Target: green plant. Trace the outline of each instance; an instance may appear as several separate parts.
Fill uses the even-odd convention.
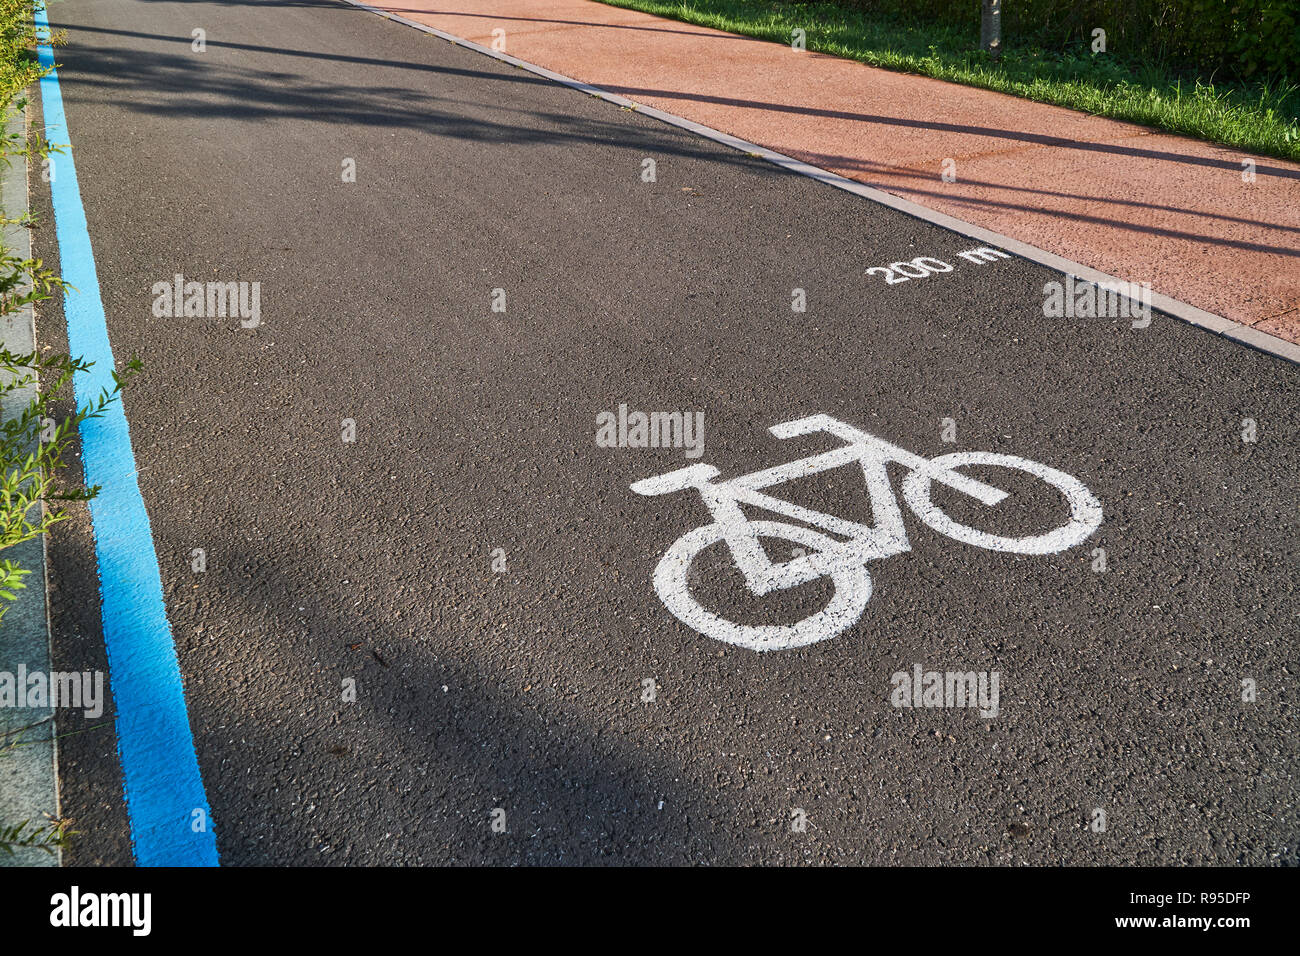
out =
[[[112,372],[112,386],[56,423],[52,405],[77,374],[86,372],[93,364],[65,355],[18,354],[0,347],[0,399],[26,388],[34,395],[20,412],[0,422],[0,552],[45,533],[68,516],[61,503],[92,500],[100,489],[59,481],[74,433],[87,419],[99,417],[141,366],[133,355],[121,375]],[[0,165],[8,169],[14,157],[44,157],[61,150],[37,136],[29,143],[22,132],[9,132],[9,118],[27,105],[21,93],[45,73],[33,52],[38,40],[33,21],[34,11],[42,6],[42,0],[0,0],[0,145]],[[38,258],[18,256],[0,242],[0,319],[65,291],[69,287]],[[12,856],[19,849],[38,849],[51,854],[66,846],[73,835],[68,821],[47,815],[44,823],[25,820],[15,824],[0,822],[0,851]],[[8,558],[0,558],[0,620],[25,584],[23,578],[31,571]],[[0,758],[20,747],[44,741],[23,741],[22,734],[46,722],[0,732]],[[0,229],[31,227],[33,219],[27,210],[14,217],[0,209]],[[57,45],[61,36],[42,40]]]
[[[53,525],[69,517],[63,507],[43,508],[43,503],[89,501],[99,492],[99,486],[85,487],[61,484],[58,477],[66,465],[64,456],[75,431],[85,420],[100,417],[141,364],[134,356],[127,364],[125,373],[112,372],[114,386],[57,423],[50,417],[50,405],[77,373],[87,371],[92,365],[65,355],[14,354],[0,348],[0,395],[37,383],[45,375],[46,384],[17,416],[2,421],[0,432],[0,552],[47,532]],[[63,286],[63,282],[42,267],[39,260],[22,260],[0,255],[0,290],[13,281],[16,275],[31,279],[29,290],[11,298],[0,291],[0,314],[7,314],[16,304],[50,297],[47,289]],[[0,560],[0,601],[11,602],[16,599],[15,591],[25,586],[21,579],[30,572],[6,557]],[[0,602],[0,621],[7,607]]]
[[[58,477],[66,465],[64,457],[76,429],[87,419],[99,417],[120,392],[129,377],[140,368],[133,356],[122,375],[112,372],[114,386],[57,423],[52,418],[52,404],[76,375],[89,369],[91,364],[65,355],[16,354],[0,347],[0,399],[20,389],[32,388],[34,395],[21,412],[0,422],[0,551],[43,534],[68,516],[61,504],[47,509],[46,504],[91,500],[100,489],[63,484]],[[40,0],[0,0],[0,121],[5,131],[0,136],[0,164],[8,168],[14,156],[45,156],[61,150],[38,137],[28,144],[21,132],[8,132],[7,117],[27,104],[18,94],[43,73],[31,52],[37,40],[31,17]],[[66,291],[67,285],[38,258],[19,257],[0,243],[0,318]],[[0,620],[21,589],[28,571],[10,558],[0,558]],[[32,225],[28,211],[13,218],[0,209],[0,228]]]
[[[34,11],[43,7],[41,0],[0,0],[0,107],[8,107],[16,95],[40,78],[42,71],[34,54],[36,43],[36,33],[33,20]]]
[[[49,817],[46,823],[33,825],[29,819],[11,826],[0,825],[0,851],[12,857],[18,849],[38,849],[52,854],[58,850],[67,848],[74,833],[68,830],[69,821],[61,819]]]
[[[1004,43],[1064,52],[1071,48],[1087,49],[1094,29],[1106,30],[1108,53],[1134,61],[1150,61],[1164,69],[1211,77],[1249,78],[1268,74],[1276,80],[1300,81],[1300,10],[1294,0],[1007,0],[1002,9]],[[978,37],[980,0],[838,0],[840,6],[871,18],[956,29],[969,38]]]

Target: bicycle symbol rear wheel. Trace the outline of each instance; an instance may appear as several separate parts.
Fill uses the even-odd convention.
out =
[[[805,646],[834,637],[857,621],[871,597],[871,576],[864,565],[839,568],[828,573],[835,587],[834,596],[823,610],[792,625],[744,625],[729,621],[705,609],[690,592],[689,579],[691,564],[708,548],[725,540],[720,525],[711,524],[693,530],[679,538],[667,551],[657,567],[654,576],[655,589],[667,609],[687,626],[719,641],[756,651],[783,650]],[[827,547],[828,539],[818,532],[801,526],[772,521],[759,520],[748,523],[759,538],[781,538],[812,551],[821,551]]]

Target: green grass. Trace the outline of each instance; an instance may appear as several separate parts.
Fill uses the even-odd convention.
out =
[[[608,4],[789,45],[793,28],[805,29],[808,49],[857,60],[875,66],[992,90],[1191,136],[1250,152],[1300,161],[1300,85],[1264,80],[1251,83],[1218,83],[1173,74],[1154,65],[1125,61],[1111,54],[1092,54],[1084,44],[1076,51],[1054,52],[1016,44],[1007,36],[1004,57],[997,63],[978,50],[978,35],[943,27],[909,24],[824,2],[791,4],[772,0],[691,0],[672,4],[661,0],[600,0]]]

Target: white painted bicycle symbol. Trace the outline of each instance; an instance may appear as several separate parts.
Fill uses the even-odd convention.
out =
[[[791,649],[835,637],[857,621],[873,593],[867,563],[909,551],[911,547],[886,468],[891,461],[910,469],[901,484],[902,496],[913,513],[931,529],[954,540],[989,550],[1025,555],[1047,555],[1083,543],[1103,522],[1101,503],[1079,480],[1059,470],[1012,455],[982,452],[961,452],[925,459],[824,414],[774,425],[769,431],[781,439],[824,431],[847,443],[825,452],[718,483],[716,467],[700,463],[631,484],[633,492],[651,497],[693,488],[700,494],[714,522],[687,532],[668,549],[654,573],[654,587],[667,609],[687,626],[717,640],[758,651]],[[1013,468],[1045,481],[1063,495],[1071,509],[1069,522],[1048,532],[1021,537],[1001,537],[958,523],[933,504],[930,495],[936,481],[991,507],[1008,498],[1008,493],[954,470],[971,465]],[[704,608],[690,593],[691,564],[709,547],[725,541],[750,593],[759,597],[829,576],[835,587],[834,595],[825,609],[792,625],[745,625],[731,622]],[[874,528],[810,509],[764,494],[762,489],[856,462],[861,465],[869,495]],[[759,539],[785,539],[807,552],[784,563],[771,562]],[[741,505],[760,508],[802,524],[746,518]]]

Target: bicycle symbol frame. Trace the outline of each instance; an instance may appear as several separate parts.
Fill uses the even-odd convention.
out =
[[[858,620],[871,597],[872,585],[867,563],[910,551],[911,547],[886,467],[891,461],[910,469],[901,482],[902,497],[912,512],[931,529],[957,541],[989,550],[1026,555],[1047,555],[1081,544],[1097,530],[1103,519],[1101,503],[1078,479],[1045,465],[1011,455],[983,452],[959,452],[926,459],[822,413],[770,427],[771,434],[782,439],[823,431],[843,440],[844,446],[718,483],[719,469],[702,463],[632,483],[632,492],[652,497],[690,489],[699,492],[713,522],[687,532],[667,550],[654,572],[654,588],[667,609],[686,625],[716,640],[757,651],[792,649],[835,637]],[[1023,537],[1000,537],[957,523],[933,504],[930,490],[936,481],[993,507],[1009,496],[1006,492],[954,470],[965,465],[989,465],[1018,469],[1049,483],[1063,495],[1072,509],[1069,523],[1047,532]],[[727,620],[702,607],[689,592],[690,565],[705,549],[725,541],[750,593],[758,597],[829,576],[836,593],[823,610],[792,625],[742,625]],[[869,526],[799,506],[764,493],[763,489],[858,461],[862,467],[875,526]],[[808,553],[778,564],[768,559],[760,538],[785,538]],[[757,507],[803,524],[746,518],[741,505]]]

